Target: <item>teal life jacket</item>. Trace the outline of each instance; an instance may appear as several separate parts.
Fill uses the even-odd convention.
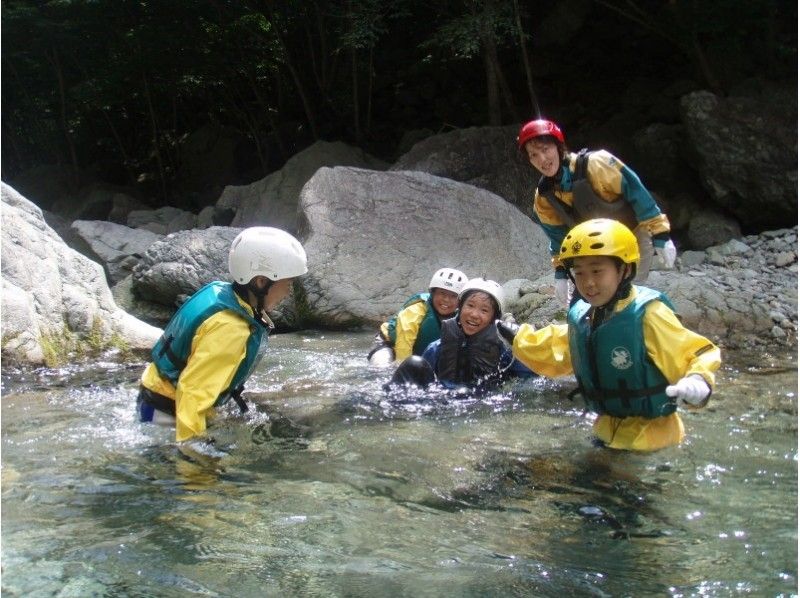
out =
[[[151,357],[160,374],[176,386],[180,375],[186,366],[195,334],[200,325],[213,315],[223,310],[229,310],[234,312],[250,325],[250,335],[247,341],[246,354],[239,366],[228,388],[221,393],[215,402],[215,406],[221,406],[233,397],[244,412],[246,407],[239,396],[244,384],[262,357],[267,345],[268,332],[265,326],[253,317],[239,302],[231,284],[223,282],[212,282],[203,287],[188,299],[178,310],[167,325],[163,333],[151,351]]]
[[[415,294],[405,302],[400,311],[414,304],[421,302],[425,302],[427,311],[420,325],[412,350],[412,355],[422,355],[429,344],[440,338],[441,330],[441,321],[432,303],[431,294],[427,292]],[[397,314],[388,321],[388,340],[393,347],[397,338]]]
[[[667,396],[664,391],[669,382],[648,357],[644,340],[643,321],[646,305],[657,299],[674,310],[670,301],[663,293],[649,288],[636,286],[637,295],[629,305],[592,330],[590,318],[591,305],[581,299],[568,311],[569,343],[573,369],[579,385],[578,392],[584,397],[588,410],[617,417],[639,416],[653,418],[671,414],[676,410],[675,400]]]
[[[621,222],[632,230],[638,225],[635,213],[631,204],[622,197],[610,203],[596,194],[586,174],[589,155],[593,153],[584,148],[577,153],[574,172],[570,170],[568,166],[563,166],[559,171],[562,177],[558,185],[559,190],[572,193],[572,206],[568,205],[559,199],[555,194],[556,183],[553,177],[541,177],[537,187],[539,194],[544,197],[557,213],[565,225],[570,229],[582,222],[595,218],[608,218]]]
[[[501,361],[504,345],[499,336],[494,322],[478,333],[468,337],[459,326],[457,317],[452,317],[442,322],[440,345],[436,373],[441,381],[472,386],[499,381],[501,377]]]

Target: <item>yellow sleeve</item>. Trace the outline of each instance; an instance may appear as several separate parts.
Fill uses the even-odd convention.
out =
[[[565,226],[566,224],[547,198],[539,194],[538,189],[536,189],[534,197],[533,208],[536,214],[543,225],[558,226]]]
[[[421,323],[427,312],[427,303],[423,301],[419,301],[400,311],[397,316],[396,325],[396,339],[394,347],[396,361],[402,361],[413,354],[413,347],[417,337]]]
[[[714,372],[721,366],[721,354],[719,348],[706,338],[684,327],[671,309],[660,301],[652,301],[647,305],[643,321],[643,330],[645,346],[649,357],[671,384],[690,374],[700,374],[713,390],[715,381]]]
[[[207,426],[206,420],[221,392],[228,388],[240,364],[246,355],[246,346],[250,333],[249,324],[239,316],[227,309],[215,314],[202,323],[195,334],[186,366],[179,377],[175,395],[176,403],[176,438],[179,442],[204,433]]]
[[[520,329],[514,340],[513,349],[513,355],[531,370],[540,375],[551,377],[565,376],[573,373],[569,348],[568,324],[555,324],[537,330],[527,323],[521,325]]]
[[[662,233],[670,233],[670,224],[667,215],[662,213],[650,219],[643,221],[638,224],[638,228],[645,228],[649,232],[651,236]]]

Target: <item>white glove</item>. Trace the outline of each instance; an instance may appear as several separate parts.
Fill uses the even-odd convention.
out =
[[[711,390],[708,384],[703,377],[697,374],[692,374],[677,381],[676,384],[667,386],[665,390],[666,395],[670,397],[676,397],[679,405],[682,403],[694,406],[702,404],[711,394]]]
[[[557,278],[555,281],[555,298],[557,302],[565,308],[569,306],[569,280],[564,278]]]
[[[677,251],[672,239],[667,240],[663,246],[656,245],[655,249],[656,253],[661,260],[665,268],[672,269],[674,265],[677,254]]]

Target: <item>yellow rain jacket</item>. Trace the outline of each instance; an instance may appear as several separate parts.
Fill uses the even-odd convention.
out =
[[[653,301],[647,304],[643,320],[643,334],[648,357],[671,384],[690,374],[699,374],[714,389],[715,373],[721,363],[720,350],[706,338],[683,327],[672,310],[660,301]],[[599,415],[594,424],[594,433],[610,448],[643,451],[651,451],[679,444],[685,436],[682,420],[676,412],[666,416],[648,419],[643,417],[616,417],[606,414]],[[536,330],[529,324],[523,324],[513,343],[513,355],[536,373],[550,378],[573,374],[567,324],[552,325]],[[615,314],[625,308],[636,297],[634,288],[630,295],[615,306]]]
[[[213,314],[199,326],[192,341],[191,354],[175,388],[167,379],[160,376],[158,370],[153,363],[148,364],[141,378],[141,384],[153,392],[163,395],[176,401],[176,441],[181,441],[204,434],[207,427],[207,420],[215,415],[213,406],[220,394],[229,387],[240,364],[245,358],[250,329],[249,324],[240,316],[227,309]],[[252,308],[239,298],[240,303],[252,313]]]
[[[637,229],[646,229],[652,236],[670,231],[669,219],[661,211],[652,195],[644,186],[636,173],[605,149],[589,152],[586,167],[586,177],[596,195],[605,201],[612,202],[623,199],[629,203],[634,212],[638,224]],[[536,221],[540,224],[548,236],[554,266],[559,266],[558,254],[563,239],[570,228],[546,197],[542,196],[537,188],[534,195],[533,207]],[[558,200],[569,206],[573,206],[573,194],[571,190],[578,153],[568,153],[564,160],[568,165],[567,169],[562,168],[553,191]]]
[[[409,306],[398,312],[396,319],[396,338],[394,346],[395,356],[395,361],[402,361],[413,354],[413,348],[416,341],[422,323],[428,312],[428,304],[424,301],[420,301]],[[388,322],[384,322],[381,326],[380,330],[384,339],[389,339]]]

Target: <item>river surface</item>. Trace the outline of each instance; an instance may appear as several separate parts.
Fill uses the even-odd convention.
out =
[[[567,400],[572,380],[533,380],[510,385],[500,393],[479,398],[445,396],[415,397],[386,395],[381,387],[391,372],[366,365],[371,333],[309,333],[276,335],[249,388],[252,409],[243,415],[226,406],[212,429],[216,443],[229,454],[215,463],[189,459],[176,449],[172,430],[136,422],[133,406],[142,363],[99,363],[64,369],[21,372],[4,369],[2,387],[2,596],[366,596],[788,596],[797,594],[797,355],[727,357],[708,409],[683,414],[688,438],[682,446],[650,454],[631,454],[592,446],[590,418],[581,418],[582,407]]]

